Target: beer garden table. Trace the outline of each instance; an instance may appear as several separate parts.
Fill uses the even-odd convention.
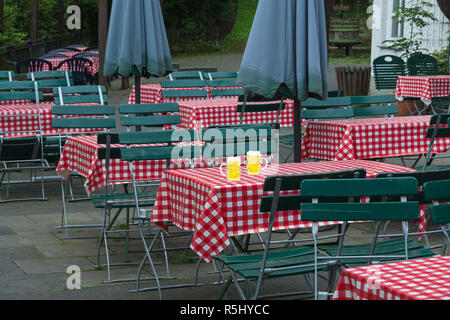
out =
[[[450,96],[450,75],[437,75],[435,76],[402,76],[398,77],[395,95],[396,98],[401,101],[405,98],[409,97],[412,98],[420,98],[426,105],[430,105],[432,98],[442,97],[446,97]]]
[[[57,69],[60,63],[69,58],[47,58],[43,60],[45,60],[51,63],[53,68],[53,70],[64,70],[62,71],[68,70],[68,66],[67,64],[63,65],[60,69]],[[85,58],[88,59],[93,62],[92,66],[87,69],[88,72],[93,76],[98,72],[99,68],[99,58],[97,57],[89,57]],[[42,66],[44,67],[43,71],[50,71],[47,65]]]
[[[250,176],[245,172],[241,172],[241,181],[231,182],[221,175],[220,168],[205,168],[181,170],[167,170],[163,174],[152,216],[152,221],[163,228],[166,223],[171,222],[181,229],[195,232],[191,244],[191,249],[206,261],[211,261],[213,255],[217,255],[230,244],[230,237],[248,234],[264,232],[268,230],[268,214],[259,213],[260,200],[263,195],[263,187],[266,176],[281,174],[293,174],[321,172],[361,168],[366,169],[367,177],[373,177],[380,172],[395,172],[414,171],[413,169],[384,163],[361,160],[352,160],[348,161],[338,161],[291,163],[270,166],[258,176]],[[300,212],[287,211],[278,213],[274,228],[279,230],[284,229],[310,227],[311,223],[302,221]],[[319,225],[327,225],[339,223],[324,222]],[[419,219],[424,220],[424,215]]]
[[[334,300],[450,300],[450,256],[438,256],[429,258],[395,262],[391,263],[350,268],[344,270],[337,285],[334,296]]]
[[[426,154],[431,140],[424,138],[432,116],[409,116],[407,117],[369,118],[342,120],[334,120],[312,121],[308,123],[302,144],[302,155],[304,160],[310,158],[328,160],[341,160],[370,159],[401,156]],[[450,138],[439,138],[434,142],[432,153],[444,153],[450,146]]]

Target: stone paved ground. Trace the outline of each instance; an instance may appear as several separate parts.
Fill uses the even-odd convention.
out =
[[[41,300],[64,299],[86,299],[90,300],[107,299],[139,300],[143,299],[152,300],[159,299],[156,291],[130,293],[135,287],[134,280],[123,283],[104,283],[108,276],[105,268],[97,269],[97,245],[100,232],[98,228],[70,230],[70,236],[84,239],[66,239],[63,231],[54,227],[61,223],[61,202],[59,181],[46,182],[46,192],[49,200],[44,202],[23,202],[0,204],[0,299],[37,299]],[[196,260],[191,251],[172,251],[169,256],[171,276],[175,276],[177,280],[162,280],[162,284],[192,283]],[[206,285],[193,288],[183,288],[164,290],[163,298],[167,300],[207,300],[216,299],[220,291],[220,286]],[[143,257],[142,243],[134,232],[130,241],[130,253],[127,258],[125,251],[125,243],[123,239],[110,239],[111,262],[138,261]],[[101,212],[94,209],[90,201],[68,203],[69,223],[97,224],[101,222]],[[349,243],[370,242],[371,224],[355,224],[350,229],[347,239]],[[293,288],[308,289],[303,276],[293,279],[270,281],[267,286],[267,292],[275,291],[279,288]],[[69,276],[66,272],[67,267],[77,265],[81,270],[81,290],[67,290],[67,281]],[[111,273],[112,279],[136,277],[137,268],[136,264],[112,268]],[[109,90],[110,105],[118,105],[128,101],[129,90]],[[39,195],[39,186],[32,184],[12,186],[12,192],[30,195]],[[202,263],[200,267],[200,281],[209,282],[217,279],[210,264]],[[169,246],[184,246],[188,240],[187,236],[167,240]],[[80,196],[84,195],[80,184],[75,181],[74,190]],[[157,268],[160,275],[166,274],[163,265],[159,264]],[[233,66],[226,65],[227,70],[238,68],[237,57]],[[154,286],[156,281],[144,282],[145,287]],[[235,291],[232,287],[230,298],[238,298]],[[102,247],[101,254],[101,263],[105,263],[104,251]],[[397,159],[387,161],[399,164]],[[289,129],[284,129],[282,134],[288,133]],[[392,224],[392,228],[398,228],[398,224]],[[286,149],[281,149],[283,153],[290,152]],[[161,256],[154,256],[160,262]],[[198,64],[190,61],[191,66]],[[211,65],[207,60],[204,64]],[[284,234],[277,234],[280,238]]]

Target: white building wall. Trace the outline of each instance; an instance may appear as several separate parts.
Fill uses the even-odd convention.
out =
[[[401,55],[401,53],[395,51],[387,48],[382,42],[386,40],[395,39],[391,37],[393,19],[392,19],[394,4],[394,0],[374,0],[372,27],[372,37],[371,60],[372,62],[377,56],[388,54]],[[434,5],[430,10],[439,21],[432,23],[423,30],[422,48],[427,48],[429,53],[439,51],[444,47],[448,45],[447,37],[447,33],[450,29],[450,23],[446,17],[444,16],[435,0],[427,0]],[[410,30],[409,26],[405,23],[404,30],[404,36],[408,37]],[[406,0],[405,5],[408,6],[408,4],[415,0]]]

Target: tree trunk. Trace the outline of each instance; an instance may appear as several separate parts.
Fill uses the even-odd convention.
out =
[[[100,55],[99,62],[99,84],[107,87],[107,80],[103,73],[104,69],[104,61],[105,57],[106,47],[108,28],[108,0],[99,0],[98,3],[98,35],[99,57]]]
[[[30,38],[32,41],[37,40],[38,34],[38,22],[37,18],[38,14],[38,0],[31,0],[31,27]]]
[[[58,36],[60,36],[61,37],[64,33],[64,0],[58,0]]]
[[[3,32],[4,14],[4,0],[0,0],[0,32]]]

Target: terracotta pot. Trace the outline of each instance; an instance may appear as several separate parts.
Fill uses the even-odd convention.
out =
[[[407,116],[411,115],[411,112],[415,112],[416,110],[416,106],[415,108],[413,100],[408,100],[406,99],[398,103],[398,112],[397,116]],[[421,109],[422,109],[426,106],[420,101],[415,100],[416,105]],[[409,109],[408,107],[409,104]]]

